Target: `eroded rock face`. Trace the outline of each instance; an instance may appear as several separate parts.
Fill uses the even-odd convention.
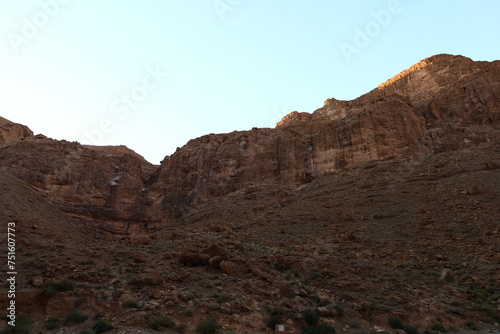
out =
[[[499,134],[496,124],[500,113],[500,61],[490,62],[475,62],[462,56],[438,55],[424,60],[386,82],[371,92],[351,101],[326,100],[324,107],[311,114],[294,112],[284,117],[275,129],[261,129],[217,135],[209,135],[193,140],[162,162],[158,182],[152,187],[159,196],[154,205],[154,219],[179,216],[205,201],[257,183],[290,185],[310,182],[319,175],[340,170],[362,162],[393,157],[420,157],[443,151],[458,150],[492,140],[498,140]]]
[[[28,128],[0,118],[0,166],[46,193],[55,205],[67,212],[90,218],[95,226],[113,233],[129,233],[143,230],[181,216],[207,201],[256,184],[298,185],[310,182],[320,175],[345,169],[368,161],[403,157],[408,158],[425,157],[437,152],[458,150],[479,145],[483,142],[499,141],[498,121],[500,113],[500,62],[475,62],[462,56],[438,55],[424,60],[384,83],[372,91],[352,101],[327,100],[323,107],[310,114],[294,112],[282,119],[274,129],[265,128],[221,134],[210,134],[190,141],[172,155],[165,158],[159,168],[148,163],[141,157],[125,147],[90,147],[64,141],[51,140],[41,136],[34,137]]]
[[[20,124],[14,123],[0,116],[0,147],[11,142],[24,139],[33,136],[33,132],[27,127]]]
[[[131,226],[129,222],[134,222],[148,224],[150,215],[148,211],[151,201],[148,197],[146,184],[155,168],[134,152],[124,147],[105,147],[101,148],[81,145],[75,142],[58,141],[41,137],[32,137],[25,140],[13,142],[0,148],[0,168],[20,178],[45,193],[54,205],[64,211],[80,216],[91,218],[96,226],[105,223],[100,227],[112,233],[126,233],[135,228],[139,230],[143,228]]]

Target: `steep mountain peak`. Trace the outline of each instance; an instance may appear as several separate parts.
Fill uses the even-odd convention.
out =
[[[411,74],[422,70],[432,65],[435,66],[438,71],[449,66],[452,64],[471,62],[471,59],[458,55],[441,54],[428,57],[422,60],[405,70],[394,76],[388,80],[384,82],[377,87],[378,89],[382,89],[393,84],[399,80]]]

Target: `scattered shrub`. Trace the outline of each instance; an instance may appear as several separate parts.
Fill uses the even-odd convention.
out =
[[[170,317],[166,315],[163,315],[155,319],[151,322],[150,327],[151,328],[155,330],[159,330],[161,328],[159,327],[169,328],[173,328],[175,327],[175,323]]]
[[[326,324],[322,324],[318,326],[317,331],[318,334],[335,334],[336,332],[334,328],[330,325]]]
[[[225,294],[221,294],[223,295],[219,295],[216,297],[216,301],[219,303],[227,302],[229,300],[229,296]]]
[[[318,330],[317,327],[308,325],[302,329],[301,334],[318,334]]]
[[[27,334],[30,332],[33,322],[31,318],[29,316],[25,315],[20,315],[16,317],[15,327],[13,326],[7,325],[7,327],[1,331],[0,330],[0,334]]]
[[[123,306],[127,308],[138,308],[138,301],[135,299],[131,298],[124,301]]]
[[[473,321],[469,321],[464,325],[468,328],[476,331],[480,329],[479,328],[478,325],[474,322]]]
[[[362,326],[361,325],[359,321],[355,319],[350,319],[348,323],[349,327],[353,328],[358,329]]]
[[[74,290],[75,286],[75,283],[71,281],[67,280],[60,280],[62,281],[54,282],[49,282],[43,285],[41,289],[41,293],[43,297],[48,298],[49,298],[53,297],[56,293]]]
[[[446,329],[444,325],[442,323],[438,322],[432,324],[431,329],[438,332],[442,333],[446,333]]]
[[[301,334],[334,334],[336,333],[335,329],[331,326],[327,324],[322,324],[318,326],[312,326],[308,325],[302,329]]]
[[[42,296],[46,298],[50,298],[54,296],[57,292],[54,288],[48,285],[46,285],[42,287],[40,292]]]
[[[270,313],[272,315],[283,315],[285,312],[284,308],[280,307],[270,306],[267,309],[268,313]]]
[[[58,317],[52,316],[48,318],[45,323],[45,328],[49,330],[55,329],[58,327],[60,320]]]
[[[274,330],[276,325],[278,324],[282,324],[282,319],[280,315],[278,314],[272,314],[270,318],[266,325],[269,328],[273,330]]]
[[[89,329],[85,330],[84,330],[79,333],[81,334],[95,334],[95,332],[93,330]]]
[[[88,319],[87,315],[79,311],[74,311],[76,312],[71,312],[65,316],[64,323],[66,325],[77,324],[81,323]]]
[[[320,318],[319,314],[316,311],[312,310],[306,310],[302,312],[303,318],[308,325],[313,326],[317,324],[319,322]]]
[[[399,318],[394,317],[390,317],[392,318],[389,318],[388,323],[389,326],[394,329],[403,329],[404,326],[402,322]]]
[[[405,324],[403,327],[403,329],[406,333],[411,334],[418,334],[418,330],[413,326],[409,324]]]
[[[344,316],[345,314],[345,309],[342,307],[338,305],[335,305],[334,309],[336,310],[339,315],[340,316]]]
[[[106,332],[113,329],[114,328],[112,324],[108,321],[105,319],[98,319],[91,328],[97,334]]]
[[[220,325],[215,322],[214,320],[210,319],[211,320],[204,321],[199,323],[197,327],[196,332],[199,334],[215,334]]]

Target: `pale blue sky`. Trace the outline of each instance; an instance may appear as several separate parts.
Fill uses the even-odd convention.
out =
[[[439,53],[461,54],[476,60],[499,60],[500,2],[496,0],[473,1],[387,0],[359,1],[307,0],[67,0],[15,1],[0,0],[0,30],[3,36],[0,45],[0,116],[28,125],[35,133],[42,133],[52,138],[98,144],[125,144],[155,164],[191,139],[205,134],[272,126],[285,114],[295,110],[311,112],[320,107],[327,98],[351,99],[367,92],[382,82],[424,58]]]

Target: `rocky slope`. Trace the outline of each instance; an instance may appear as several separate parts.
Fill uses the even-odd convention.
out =
[[[146,328],[161,316],[168,316],[176,323],[172,329],[161,328],[164,333],[195,333],[199,322],[212,318],[223,327],[218,333],[272,333],[266,325],[274,316],[287,325],[289,333],[298,333],[306,325],[300,315],[303,310],[318,310],[323,324],[330,324],[339,332],[351,334],[368,333],[372,330],[391,330],[387,324],[389,317],[397,317],[422,332],[437,333],[438,325],[450,330],[474,324],[482,328],[500,320],[500,256],[500,204],[500,152],[497,144],[483,143],[471,149],[439,153],[409,164],[405,159],[391,159],[361,164],[343,173],[328,173],[303,186],[258,185],[249,187],[200,206],[153,233],[131,236],[128,241],[75,239],[74,243],[64,238],[23,235],[24,242],[19,252],[19,265],[23,270],[18,279],[20,313],[30,313],[35,320],[36,333],[51,333],[43,327],[49,317],[61,318],[54,333],[77,333],[92,326],[98,313],[118,328],[109,333],[149,333]],[[71,289],[47,295],[48,286],[65,279],[74,283]],[[64,324],[63,319],[76,310],[90,317],[81,324]],[[54,215],[51,221],[56,226],[61,226],[65,218]],[[16,195],[15,200],[26,208],[23,197]],[[0,294],[0,305],[5,302],[5,294]]]
[[[267,325],[272,319],[287,324],[290,333],[298,333],[306,324],[300,312],[313,309],[321,315],[321,323],[333,326],[339,332],[354,334],[390,329],[387,322],[393,316],[430,334],[478,325],[483,328],[500,321],[500,133],[498,126],[500,102],[500,62],[475,62],[460,56],[440,55],[426,59],[354,101],[327,100],[323,107],[312,113],[291,113],[274,128],[204,136],[193,140],[155,167],[126,147],[93,147],[36,136],[26,127],[0,118],[0,223],[16,222],[18,276],[16,281],[18,312],[34,319],[33,333],[78,333],[92,326],[98,317],[105,317],[118,327],[109,333],[146,333],[158,318],[167,315],[176,323],[170,328],[159,328],[165,332],[195,333],[199,323],[211,318],[221,325],[220,333],[271,333]],[[79,311],[89,318],[79,325],[62,319]],[[58,317],[54,330],[46,329],[48,317]],[[7,305],[7,293],[1,292],[0,307]],[[5,233],[0,236],[0,244],[5,244]],[[7,324],[1,316],[0,328]]]

